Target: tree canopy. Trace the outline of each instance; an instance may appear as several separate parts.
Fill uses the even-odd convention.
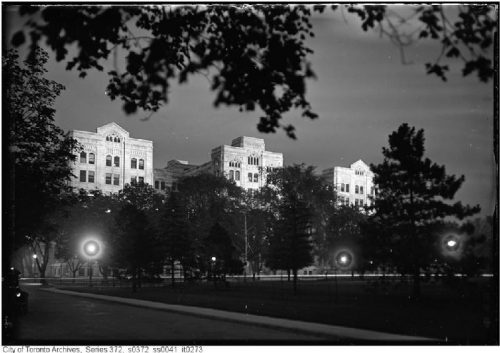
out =
[[[295,138],[294,126],[282,122],[282,115],[294,109],[300,110],[303,117],[314,119],[318,116],[313,110],[306,96],[306,81],[315,77],[308,58],[312,51],[307,45],[308,38],[314,36],[311,20],[314,11],[323,12],[326,6],[234,4],[233,5],[165,6],[20,6],[19,15],[28,17],[26,27],[13,35],[12,42],[17,47],[29,39],[32,54],[43,39],[54,52],[58,61],[66,61],[68,70],[76,69],[83,78],[90,69],[104,70],[104,61],[113,59],[116,67],[107,73],[109,77],[107,93],[111,99],[121,98],[126,113],[133,113],[139,109],[154,112],[167,102],[172,79],[184,84],[192,74],[206,75],[215,94],[214,105],[234,105],[245,111],[259,109],[262,113],[258,127],[260,132],[274,132],[279,128],[284,129],[289,137]],[[474,73],[485,82],[493,77],[492,47],[497,24],[494,5],[465,5],[452,8],[444,5],[429,5],[411,6],[411,15],[404,17],[386,5],[334,5],[329,7],[333,11],[340,9],[359,17],[363,30],[376,29],[401,49],[420,40],[439,40],[441,49],[435,60],[426,63],[427,73],[436,75],[445,80],[449,67],[443,60],[458,58],[463,62],[463,76]],[[124,67],[120,67],[118,57],[121,49],[127,53]],[[401,26],[412,22],[411,33],[405,32]],[[75,57],[70,57],[71,47],[78,48]],[[448,10],[457,8],[456,14]]]
[[[68,182],[72,175],[71,161],[75,159],[74,153],[77,149],[78,143],[54,123],[54,102],[64,87],[58,83],[45,78],[46,69],[44,67],[48,57],[44,51],[36,49],[31,57],[21,65],[17,51],[11,50],[3,58],[2,66],[3,78],[3,108],[4,124],[8,124],[7,134],[8,146],[4,167],[7,172],[4,186],[9,185],[4,190],[8,192],[8,224],[9,230],[4,237],[5,248],[13,250],[25,244],[28,236],[32,239],[37,237],[46,224],[46,216],[59,202],[59,195],[69,191]]]

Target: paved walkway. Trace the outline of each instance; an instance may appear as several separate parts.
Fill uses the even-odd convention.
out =
[[[436,339],[387,333],[368,330],[300,321],[241,313],[232,312],[200,307],[176,305],[142,300],[87,293],[77,292],[52,288],[42,289],[49,292],[95,299],[159,310],[162,310],[211,318],[248,324],[288,330],[329,337],[341,337],[349,341],[390,342],[391,344],[397,342],[404,344],[426,344],[439,343]]]

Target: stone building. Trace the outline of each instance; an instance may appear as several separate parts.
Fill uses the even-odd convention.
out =
[[[359,206],[370,205],[371,202],[370,197],[375,196],[375,187],[373,181],[373,174],[368,165],[361,160],[359,160],[352,164],[351,164],[349,168],[337,166],[326,169],[321,173],[326,182],[332,184],[337,193],[339,202],[343,204],[349,204]]]
[[[283,168],[283,153],[265,151],[265,143],[263,139],[243,136],[237,138],[232,141],[231,145],[222,145],[211,150],[211,160],[201,165],[196,165],[190,164],[186,161],[175,160],[169,161],[166,167],[162,169],[155,169],[155,188],[161,191],[163,182],[166,188],[171,188],[175,189],[177,181],[182,177],[206,173],[224,176],[229,179],[234,181],[237,185],[247,190],[254,189],[264,186],[266,172],[274,168]]]
[[[131,138],[129,132],[124,129],[117,124],[113,122],[97,128],[95,132],[72,130],[71,135],[84,147],[74,163],[73,170],[74,177],[70,184],[77,189],[82,188],[88,190],[100,189],[105,193],[113,193],[123,189],[124,185],[135,181],[153,184],[153,142],[148,140]]]

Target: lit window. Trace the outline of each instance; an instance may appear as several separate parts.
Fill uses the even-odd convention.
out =
[[[240,171],[236,171],[235,174],[235,180],[238,181],[240,180]]]
[[[93,171],[89,171],[88,174],[88,182],[90,183],[94,183],[95,177],[95,172]]]
[[[120,175],[118,174],[113,174],[113,184],[115,185],[119,185],[119,183]]]
[[[157,180],[155,180],[155,189],[159,189],[159,181]]]
[[[144,161],[143,159],[139,159],[139,169],[143,170],[144,168]]]
[[[231,170],[229,172],[229,178],[230,180],[234,180],[234,172],[235,171]]]
[[[144,183],[144,177],[139,176],[138,179],[139,183],[142,184]]]
[[[105,183],[111,185],[112,174],[110,173],[106,173],[105,178]]]
[[[86,172],[85,170],[81,170],[80,173],[80,182],[86,182]]]
[[[111,166],[112,164],[112,157],[109,155],[107,155],[106,158],[106,166]]]
[[[252,181],[257,182],[258,182],[258,175],[256,172],[254,175],[254,180]]]
[[[132,158],[131,161],[131,168],[133,169],[137,169],[137,160],[136,158]]]
[[[120,158],[117,156],[115,156],[114,159],[114,166],[119,167],[120,163]]]
[[[85,152],[81,152],[80,155],[80,163],[86,163],[86,156],[87,156]]]
[[[252,173],[248,173],[248,181],[251,182],[252,182]]]
[[[360,194],[363,194],[364,193],[364,189],[363,186],[360,186]]]
[[[359,192],[359,186],[357,185],[355,185],[355,193],[358,194]]]
[[[89,164],[95,164],[95,154],[93,153],[89,153]]]

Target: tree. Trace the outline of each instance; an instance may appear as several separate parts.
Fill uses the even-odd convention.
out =
[[[214,278],[214,284],[218,275],[224,280],[227,274],[241,274],[244,264],[239,258],[240,253],[238,252],[228,231],[221,226],[217,221],[210,229],[208,236],[204,240],[204,258],[210,259],[212,268],[211,271]]]
[[[187,213],[185,207],[181,204],[181,199],[175,191],[169,195],[166,203],[163,216],[160,222],[160,227],[159,231],[165,253],[170,262],[172,287],[175,287],[175,262],[178,261],[182,264],[187,263],[185,260],[191,252],[191,245],[188,230]]]
[[[320,178],[314,175],[314,167],[307,167],[303,164],[285,167],[269,174],[268,179],[269,189],[274,190],[277,202],[278,219],[274,234],[271,238],[267,264],[273,269],[284,269],[293,273],[294,291],[296,293],[298,270],[311,264],[313,259],[312,254],[313,222],[315,218],[314,214],[319,207],[319,197],[327,188]]]
[[[150,224],[147,215],[145,211],[132,204],[125,204],[115,217],[115,236],[111,245],[115,254],[114,258],[118,266],[127,270],[132,275],[132,288],[134,293],[140,285],[143,272],[151,272],[150,270],[156,268],[155,263],[161,262],[161,258],[163,254],[159,251],[161,248],[155,233]]]
[[[5,166],[9,176],[4,179],[4,190],[8,190],[8,230],[4,236],[4,249],[9,249],[4,256],[5,268],[9,268],[9,255],[16,249],[27,243],[33,245],[37,242],[49,239],[43,233],[44,229],[53,234],[54,228],[47,223],[47,215],[60,203],[60,195],[70,191],[68,183],[72,175],[70,162],[76,160],[74,154],[77,149],[77,142],[54,123],[54,102],[64,87],[56,82],[44,78],[47,55],[43,50],[36,49],[30,59],[19,65],[17,52],[11,49],[3,59],[3,81],[4,97],[3,106],[4,122],[8,122],[8,150]]]
[[[370,222],[375,228],[383,231],[386,238],[384,246],[389,246],[393,256],[393,260],[403,273],[413,273],[413,293],[414,299],[420,296],[420,270],[429,265],[432,245],[434,240],[429,234],[429,228],[438,221],[454,216],[461,219],[479,212],[479,206],[465,206],[458,202],[451,204],[444,201],[452,200],[455,194],[465,180],[464,176],[457,178],[452,175],[447,175],[444,167],[431,162],[428,158],[424,158],[424,133],[423,129],[416,131],[414,127],[410,127],[405,123],[389,136],[389,147],[382,150],[384,157],[383,163],[370,166],[375,175],[374,182],[377,186],[377,196],[369,209],[374,212],[370,217]]]
[[[222,176],[217,176],[209,174],[202,174],[194,176],[186,177],[178,183],[179,197],[187,211],[189,242],[192,243],[190,256],[186,257],[184,261],[185,269],[189,267],[197,270],[206,271],[207,259],[202,257],[205,255],[204,248],[204,240],[208,235],[214,224],[218,222],[227,231],[232,235],[241,231],[241,224],[238,219],[234,216],[234,210],[238,209],[238,206],[242,190],[232,182]]]
[[[216,96],[214,104],[239,105],[240,110],[253,111],[258,107],[263,113],[257,128],[262,132],[275,132],[277,128],[283,128],[290,137],[295,138],[294,126],[281,123],[282,114],[294,109],[300,109],[304,117],[313,119],[317,117],[305,96],[306,80],[315,77],[307,56],[313,52],[306,45],[306,39],[314,35],[310,21],[313,11],[324,12],[325,5],[233,5],[229,6],[213,5],[191,6],[148,6],[138,7],[108,6],[42,7],[26,5],[19,8],[19,15],[28,16],[27,29],[13,34],[12,43],[17,46],[25,42],[28,33],[33,49],[43,38],[55,53],[58,61],[66,60],[68,70],[76,68],[83,78],[90,69],[104,70],[104,60],[118,55],[120,49],[127,51],[126,67],[108,71],[109,81],[107,92],[111,99],[120,98],[127,113],[133,113],[139,108],[153,112],[168,101],[168,92],[171,80],[177,79],[184,84],[192,74],[201,73],[207,77]],[[463,76],[476,73],[483,82],[493,78],[491,50],[497,25],[494,5],[466,5],[455,7],[440,5],[413,6],[409,15],[405,17],[385,5],[332,5],[331,10],[343,9],[361,18],[363,30],[373,29],[390,38],[401,50],[403,60],[405,47],[425,38],[441,41],[441,52],[435,60],[426,64],[427,72],[445,79],[448,66],[442,64],[443,58],[463,60]],[[77,55],[68,60],[69,47],[79,47]],[[403,31],[402,26],[412,24],[409,31]]]

